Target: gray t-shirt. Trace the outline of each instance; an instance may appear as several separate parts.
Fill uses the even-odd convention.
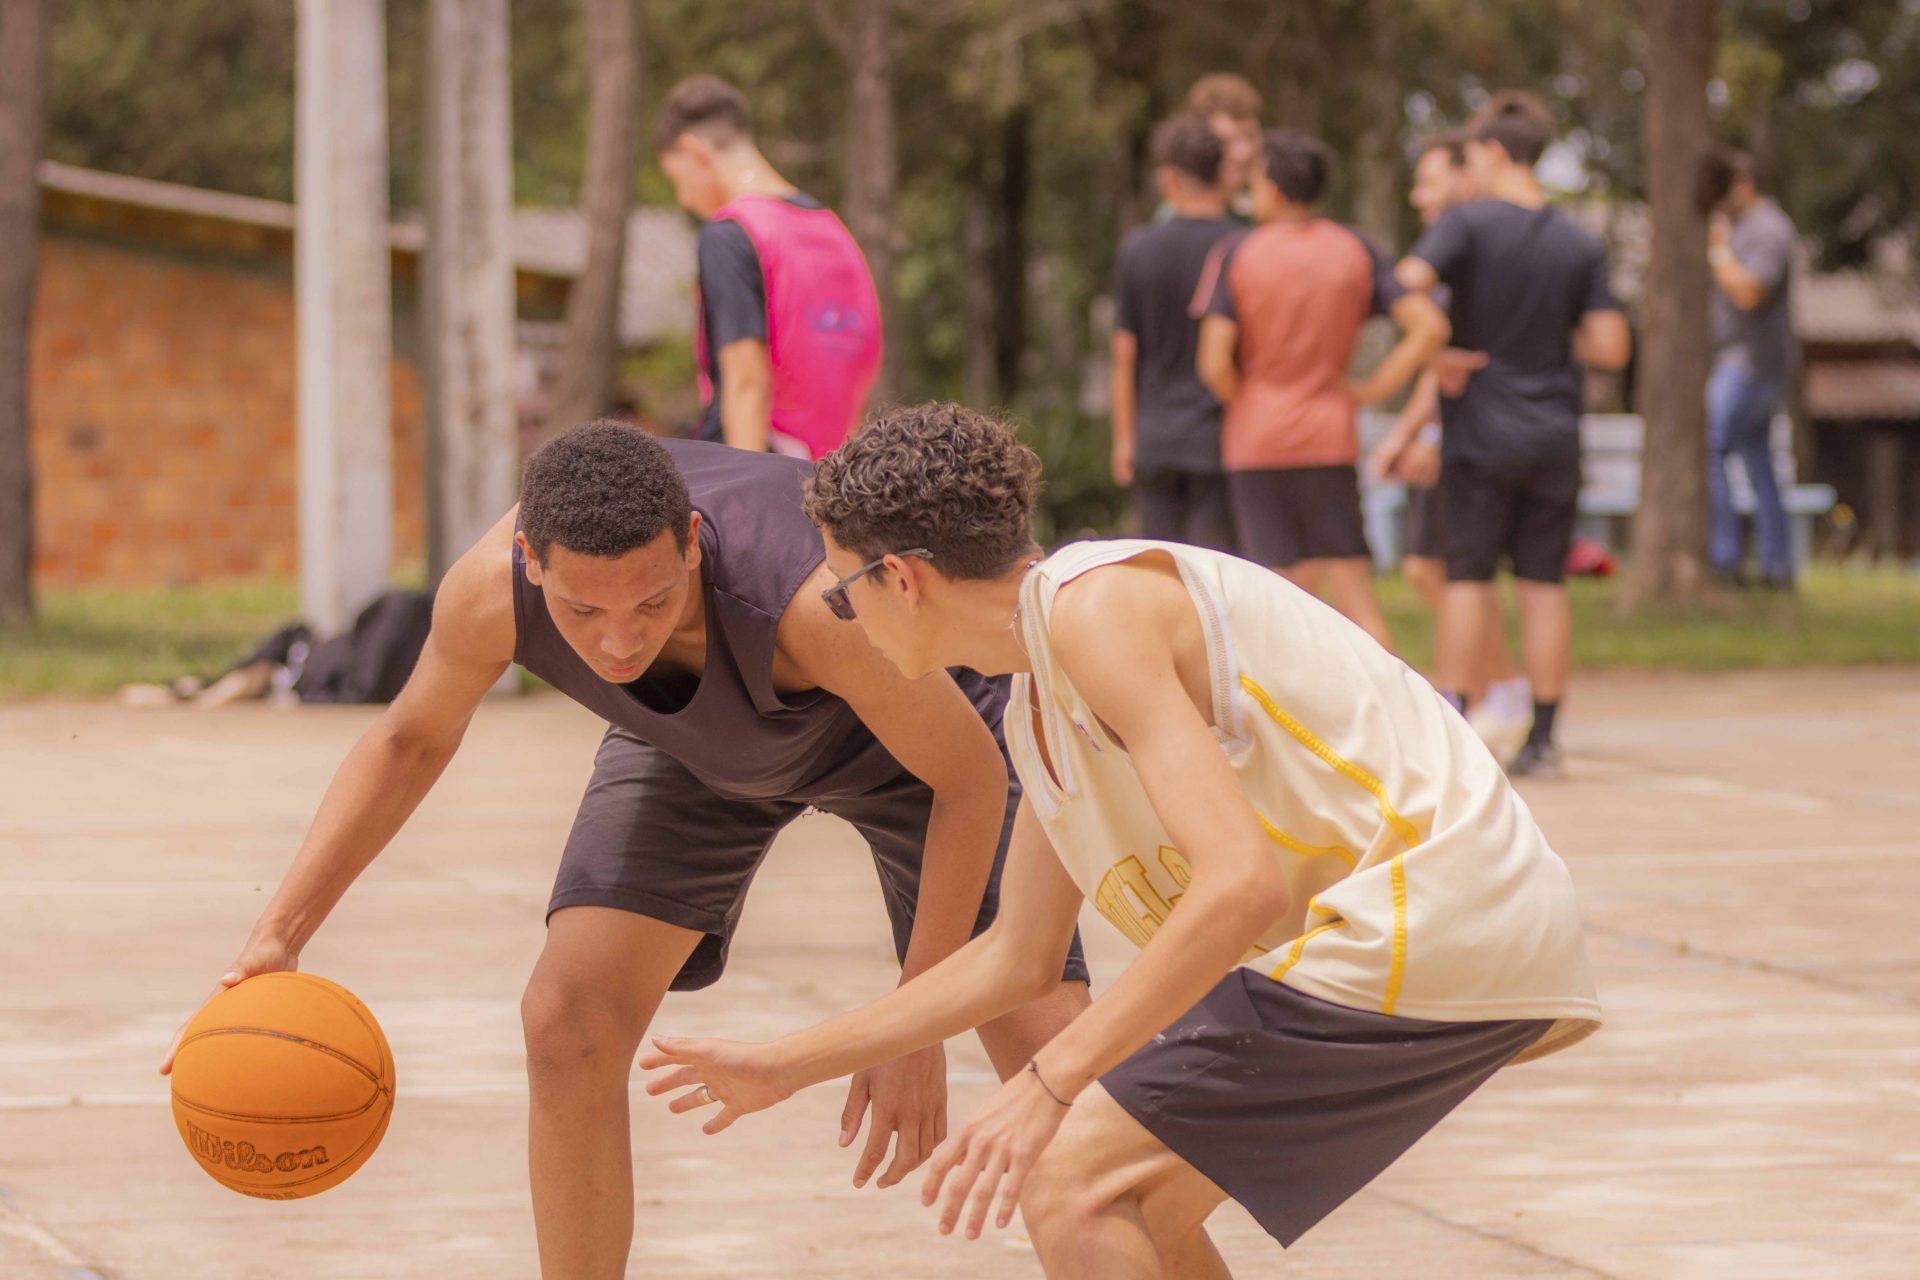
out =
[[[1767,294],[1759,306],[1747,312],[1735,307],[1716,283],[1711,298],[1716,363],[1736,363],[1763,380],[1786,382],[1795,364],[1795,341],[1790,324],[1790,270],[1796,232],[1789,218],[1772,199],[1763,199],[1740,217],[1731,230],[1730,247],[1737,262],[1765,286]]]

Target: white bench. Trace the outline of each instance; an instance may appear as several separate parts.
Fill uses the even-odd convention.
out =
[[[1578,532],[1614,547],[1622,545],[1625,522],[1639,506],[1644,425],[1637,414],[1589,414],[1582,417],[1583,484],[1580,494]],[[1813,519],[1830,511],[1836,503],[1835,489],[1827,484],[1797,483],[1790,420],[1782,413],[1772,422],[1771,441],[1774,466],[1790,528],[1791,551],[1796,568],[1805,563],[1811,550]],[[1363,464],[1361,482],[1367,532],[1377,566],[1385,570],[1396,564],[1401,553],[1400,522],[1405,503],[1404,487],[1397,484],[1370,485]],[[1742,465],[1728,466],[1729,489],[1736,510],[1750,516],[1756,507],[1753,491]],[[1392,429],[1392,417],[1381,413],[1363,412],[1359,418],[1363,455]]]

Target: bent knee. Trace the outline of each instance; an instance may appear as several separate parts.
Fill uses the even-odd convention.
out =
[[[1107,1212],[1120,1200],[1128,1197],[1131,1189],[1114,1186],[1111,1171],[1103,1168],[1091,1149],[1058,1139],[1047,1148],[1028,1175],[1020,1194],[1020,1205],[1031,1232],[1064,1235],[1077,1232]]]
[[[612,1066],[628,1071],[648,1022],[644,1012],[624,1007],[601,992],[572,983],[544,982],[537,975],[521,997],[521,1018],[529,1070],[538,1073]]]

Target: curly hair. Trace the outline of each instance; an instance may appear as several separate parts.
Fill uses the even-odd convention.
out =
[[[669,452],[652,436],[625,422],[602,419],[575,425],[540,448],[528,462],[522,480],[520,527],[537,560],[545,565],[550,547],[557,545],[576,554],[612,558],[650,543],[664,531],[672,531],[679,546],[684,547],[691,523],[691,501],[685,481]]]
[[[1011,426],[954,403],[932,402],[883,412],[837,450],[819,461],[806,487],[805,510],[809,519],[850,551],[868,560],[914,547],[931,551],[933,565],[950,578],[979,580],[1000,576],[1034,548],[1031,519],[1039,488],[1040,458],[1018,440]]]

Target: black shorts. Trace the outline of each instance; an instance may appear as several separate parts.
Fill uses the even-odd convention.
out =
[[[1234,524],[1242,556],[1269,567],[1286,568],[1305,560],[1369,557],[1355,466],[1333,466],[1229,472],[1228,481]]]
[[[1218,983],[1194,1008],[1100,1079],[1104,1089],[1149,1132],[1243,1207],[1285,1247],[1372,1181],[1500,1068],[1546,1033],[1552,1021],[1439,1022],[1370,1013],[1320,1001],[1243,967]]]
[[[1234,554],[1236,545],[1225,475],[1160,468],[1152,468],[1137,472],[1131,493],[1143,538],[1191,545]]]
[[[1407,487],[1401,523],[1403,556],[1427,559],[1445,560],[1444,523],[1442,519],[1437,485],[1422,487]]]
[[[721,977],[749,884],[777,833],[810,807],[840,816],[856,827],[872,849],[898,956],[904,960],[914,921],[924,843],[933,801],[932,788],[904,770],[882,786],[860,795],[735,799],[716,794],[673,758],[621,729],[609,728],[597,753],[594,771],[563,853],[547,916],[563,908],[585,905],[617,908],[706,934],[670,986],[674,991],[708,987]],[[998,850],[973,933],[983,932],[996,913],[999,880],[1021,789],[1009,766],[1009,795]],[[1064,980],[1089,981],[1077,933],[1063,973]]]
[[[1517,579],[1546,583],[1562,582],[1571,545],[1581,483],[1580,464],[1577,460],[1508,468],[1467,461],[1444,461],[1437,494],[1446,514],[1443,535],[1448,581],[1491,582],[1504,556]]]

